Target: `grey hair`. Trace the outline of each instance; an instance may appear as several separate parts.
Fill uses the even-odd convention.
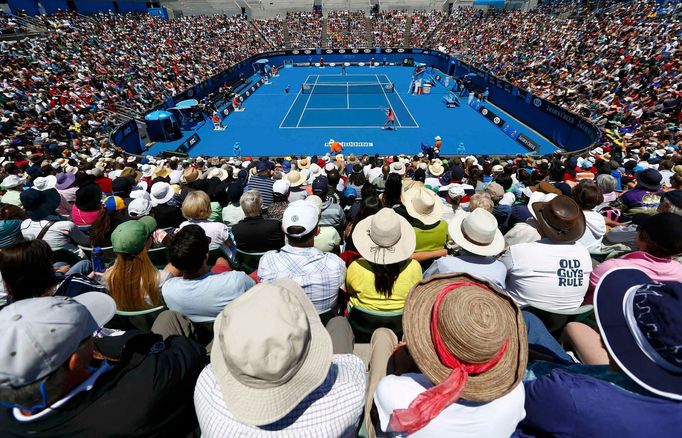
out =
[[[263,203],[261,194],[255,190],[249,190],[242,195],[239,202],[242,209],[247,217],[251,217],[260,216]]]
[[[617,180],[611,175],[606,174],[602,174],[597,176],[597,184],[603,193],[612,193],[616,189],[617,185]]]

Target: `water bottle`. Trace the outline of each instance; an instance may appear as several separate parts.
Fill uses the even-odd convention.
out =
[[[93,272],[101,273],[105,272],[105,267],[102,248],[100,247],[95,247],[92,252],[92,258]]]

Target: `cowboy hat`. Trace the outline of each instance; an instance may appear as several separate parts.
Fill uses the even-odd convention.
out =
[[[442,216],[443,205],[434,192],[428,189],[421,184],[414,184],[408,187],[404,187],[401,196],[401,201],[405,207],[409,215],[413,218],[417,219],[426,225],[431,225],[436,223],[441,220]]]
[[[638,269],[621,267],[613,269],[602,276],[594,292],[595,316],[607,350],[622,371],[643,388],[665,398],[682,401],[682,353],[679,347],[682,343],[682,338],[679,326],[682,316],[679,303],[682,299],[682,282],[657,283],[646,274]]]
[[[428,170],[430,174],[434,176],[438,176],[442,175],[445,170],[443,166],[442,161],[438,160],[433,160],[433,162],[432,163],[428,165]]]
[[[497,219],[489,212],[481,208],[477,208],[471,213],[458,215],[449,223],[448,230],[450,236],[456,244],[465,250],[471,253],[483,256],[494,256],[501,253],[504,250],[505,244],[504,238],[498,227]]]
[[[556,242],[568,243],[573,242],[581,238],[585,231],[586,225],[586,220],[584,214],[578,204],[571,197],[564,195],[560,195],[547,202],[535,202],[532,206],[532,212],[538,223],[539,230],[545,236]]]
[[[435,386],[427,390],[433,393],[433,397],[420,397],[406,410],[422,420],[421,404],[430,403],[429,409],[436,415],[453,403],[460,397],[466,400],[485,403],[499,398],[509,393],[521,383],[528,360],[528,344],[526,328],[521,310],[513,301],[494,285],[467,275],[457,274],[443,274],[429,277],[420,281],[408,294],[404,308],[403,319],[404,338],[409,352],[419,369]],[[409,418],[396,418],[399,424],[406,425],[402,420],[406,419],[409,427]],[[463,376],[459,379],[450,379],[456,371]],[[460,396],[447,397],[454,393]],[[436,347],[434,340],[441,345]],[[456,388],[458,382],[462,388]]]
[[[289,279],[281,279],[274,282],[258,284],[229,304],[217,317],[214,324],[215,339],[211,351],[211,363],[217,383],[229,412],[241,423],[257,426],[270,424],[286,416],[327,378],[332,360],[332,342],[312,303],[298,284]]]
[[[125,167],[121,172],[119,176],[123,178],[128,178],[133,179],[137,181],[142,177],[142,173],[130,167]]]
[[[355,227],[352,236],[357,250],[363,258],[375,264],[386,265],[401,262],[409,258],[416,248],[416,236],[414,230],[407,220],[389,208],[383,208],[379,212],[360,221]]]
[[[394,162],[390,164],[390,168],[389,173],[394,173],[400,175],[405,175],[406,171],[405,165],[403,163],[399,162]]]
[[[201,172],[197,169],[194,167],[188,167],[183,173],[181,180],[184,183],[191,183],[197,180],[201,177]]]
[[[306,169],[310,167],[310,160],[307,158],[302,158],[297,161],[297,165],[299,169]]]
[[[289,180],[291,188],[292,187],[297,187],[303,184],[307,179],[307,177],[302,173],[298,171],[294,170],[293,170],[287,174],[287,179]]]

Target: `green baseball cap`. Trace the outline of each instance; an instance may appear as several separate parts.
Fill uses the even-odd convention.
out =
[[[150,216],[145,216],[137,220],[133,220],[122,223],[113,231],[111,238],[114,253],[120,253],[132,255],[136,255],[142,252],[145,246],[146,241],[156,228],[157,224],[155,219]]]

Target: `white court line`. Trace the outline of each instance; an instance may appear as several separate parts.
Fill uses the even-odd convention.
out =
[[[395,118],[398,123],[399,127],[403,128],[402,127],[402,125],[395,112],[395,111],[388,98],[385,91],[381,85],[381,83],[378,77],[378,75],[374,75],[378,84],[379,84],[382,90],[382,92],[385,97],[386,101],[391,109]]]
[[[315,82],[307,99],[304,107],[299,118],[297,123],[296,128],[298,128],[304,114],[309,103],[310,99],[314,93],[315,85],[316,85],[318,80],[319,80],[319,76],[318,75]],[[306,80],[307,82],[307,77]]]
[[[382,107],[354,107],[352,108],[307,108],[306,111],[327,111],[334,110],[338,111],[353,110],[378,110],[382,111],[386,109]]]
[[[350,99],[349,86],[347,82],[346,97],[347,97],[346,101],[346,105],[347,103],[346,109],[349,109],[350,107]]]
[[[369,128],[380,128],[384,127],[380,125],[378,126],[313,126],[309,127],[305,126],[293,127],[283,127],[280,129],[346,129]],[[417,126],[406,126],[401,129],[417,129]]]
[[[285,116],[279,126],[279,128],[282,128],[282,125],[287,118],[291,110],[297,101],[302,92],[302,88],[300,88],[294,100],[290,106],[290,107],[285,115]],[[307,76],[306,81],[310,76],[309,74],[308,77]]]

